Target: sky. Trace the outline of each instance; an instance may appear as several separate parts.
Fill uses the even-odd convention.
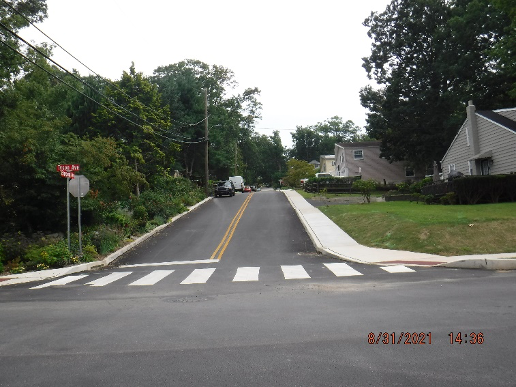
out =
[[[232,70],[239,85],[233,92],[237,94],[250,87],[257,87],[262,91],[259,100],[263,106],[261,120],[257,121],[255,130],[261,134],[272,135],[273,130],[279,130],[284,146],[292,147],[291,133],[299,126],[315,125],[337,115],[361,127],[365,126],[367,110],[360,105],[359,89],[374,82],[368,80],[362,65],[362,58],[370,55],[371,40],[362,24],[372,11],[381,13],[391,0],[363,0],[359,1],[331,0],[259,0],[181,0],[47,0],[48,18],[37,26],[66,50],[101,76],[116,81],[134,62],[136,71],[150,76],[157,67],[176,63],[186,59],[196,59],[210,65],[218,65]],[[53,59],[69,70],[76,69],[82,75],[89,75],[89,71],[59,48],[55,48]],[[20,32],[21,37],[38,43],[49,41],[46,37],[30,26]]]

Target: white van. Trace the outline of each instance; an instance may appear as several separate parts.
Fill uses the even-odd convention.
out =
[[[228,180],[232,181],[235,187],[235,191],[238,191],[243,192],[244,190],[244,179],[240,176],[232,176],[228,178],[230,179]]]

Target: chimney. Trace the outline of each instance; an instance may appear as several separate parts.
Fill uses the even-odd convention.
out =
[[[479,142],[478,129],[476,116],[475,112],[476,110],[472,100],[468,102],[467,110],[468,128],[467,126],[469,142],[472,150],[472,156],[478,155],[480,153]],[[475,160],[471,160],[475,165],[473,169],[473,174],[475,175],[480,174],[476,166]]]

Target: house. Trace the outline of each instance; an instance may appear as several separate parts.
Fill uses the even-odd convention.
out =
[[[313,165],[314,169],[318,169],[320,166],[320,165],[319,161],[315,160],[311,160],[313,161],[309,162],[310,165]]]
[[[334,175],[347,177],[360,176],[365,180],[371,179],[385,184],[406,182],[408,180],[416,180],[416,175],[413,169],[408,167],[402,162],[392,162],[380,157],[380,148],[381,142],[377,141],[370,141],[368,142],[346,143],[339,143],[335,145],[335,164]]]
[[[335,155],[321,155],[320,158],[320,173],[328,173],[334,176],[335,170]]]
[[[470,100],[467,107],[467,117],[441,161],[443,179],[447,179],[449,174],[453,171],[461,172],[465,175],[483,175],[516,173],[516,108],[481,111],[476,111],[475,107]]]

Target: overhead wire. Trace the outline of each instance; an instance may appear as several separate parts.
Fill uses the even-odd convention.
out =
[[[141,120],[147,124],[152,128],[167,132],[166,130],[159,128],[120,105],[72,73],[31,44],[0,22],[0,26],[30,47],[43,57],[56,65],[72,77],[86,86],[96,93],[105,98],[112,104],[115,105],[123,110]],[[62,79],[53,74],[14,48],[3,41],[0,41],[5,45],[23,57],[28,61],[32,63],[75,91],[101,106],[105,108],[119,117],[144,130],[146,129],[141,125],[131,120],[124,116],[80,91]],[[163,135],[157,132],[153,133],[159,136],[181,143],[201,143],[205,141],[204,137],[199,141],[186,141]],[[206,118],[199,122],[203,122]],[[187,137],[181,136],[181,137],[185,138]]]
[[[51,72],[27,56],[8,44],[2,40],[0,40],[0,44],[1,43],[6,46],[10,49],[18,54],[26,60],[45,72],[49,75],[73,90],[95,103],[109,111],[117,116],[138,127],[145,131],[145,129],[143,126],[135,122],[120,114],[116,111],[107,106],[91,97],[79,90],[75,87]],[[193,144],[198,143],[202,143],[206,141],[203,139],[200,141],[193,141],[189,142],[180,140],[170,137],[155,133],[157,135],[179,143]]]
[[[119,90],[122,94],[131,100],[137,102],[142,106],[148,109],[157,115],[161,115],[162,114],[141,102],[135,97],[131,97],[122,89],[117,85],[108,79],[104,78],[73,55],[29,20],[29,19],[5,0],[0,0],[21,17],[58,47],[91,72],[98,78]],[[0,23],[2,27],[21,40],[46,58],[71,75],[82,83],[114,104],[143,121],[153,128],[153,129],[168,133],[168,130],[157,127],[130,111],[119,105],[87,83],[78,78],[56,62],[42,53],[36,48],[19,36],[14,32],[10,30],[4,25]],[[170,120],[177,122],[185,126],[180,127],[179,130],[187,126],[193,127],[203,122],[206,118],[206,117],[194,124],[186,123],[170,118]],[[178,133],[174,133],[174,135],[185,138],[189,138]]]

